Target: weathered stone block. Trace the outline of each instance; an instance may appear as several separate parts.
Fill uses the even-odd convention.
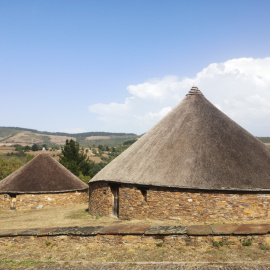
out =
[[[191,225],[193,226],[188,226],[187,229],[187,234],[190,235],[198,235],[196,236],[203,235],[212,235],[213,233],[213,232],[210,226],[208,225]]]
[[[154,227],[150,227],[145,233],[145,235],[170,235],[174,234],[179,235],[185,234],[187,231],[187,227],[185,226],[152,226]]]
[[[210,225],[211,228],[214,234],[219,235],[229,235],[233,233],[239,226],[240,225],[234,224],[236,225],[230,224],[226,224],[228,225],[223,224],[221,225]]]
[[[268,224],[243,224],[237,228],[233,233],[233,234],[237,235],[241,235],[258,234],[266,234],[270,232],[270,225]]]

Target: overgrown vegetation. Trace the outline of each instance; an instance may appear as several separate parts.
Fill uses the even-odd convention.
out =
[[[19,156],[15,154],[13,155],[7,156],[11,158],[6,158],[0,157],[0,180],[4,179],[6,177],[18,169],[26,163],[35,157],[33,155],[27,154],[21,158],[20,154]]]
[[[20,160],[16,158],[13,157],[9,159],[0,158],[0,180],[4,179],[6,177],[13,172],[22,166],[24,163]]]

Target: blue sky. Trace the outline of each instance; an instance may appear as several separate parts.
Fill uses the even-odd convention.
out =
[[[115,0],[83,1],[55,0],[33,1],[27,0],[11,1],[0,0],[0,126],[15,126],[50,131],[80,132],[89,131],[133,132],[139,134],[147,131],[184,97],[193,84],[196,84],[215,105],[256,136],[270,136],[269,116],[270,84],[270,15],[270,1],[258,0],[254,1],[244,0],[167,1],[151,0],[121,1]]]

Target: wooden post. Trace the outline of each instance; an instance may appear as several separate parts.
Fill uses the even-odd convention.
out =
[[[11,199],[10,210],[16,210],[16,195],[12,195],[14,194],[10,195]]]

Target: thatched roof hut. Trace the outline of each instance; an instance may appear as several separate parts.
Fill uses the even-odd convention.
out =
[[[164,187],[215,190],[270,190],[270,149],[218,109],[204,97],[197,87],[193,87],[180,104],[129,148],[109,164],[92,179],[91,183],[101,181]]]
[[[86,190],[88,189],[88,185],[86,184],[68,170],[62,165],[46,153],[41,153],[29,162],[1,181],[0,182],[0,193],[15,194],[33,194],[56,193],[62,193],[66,192]]]

